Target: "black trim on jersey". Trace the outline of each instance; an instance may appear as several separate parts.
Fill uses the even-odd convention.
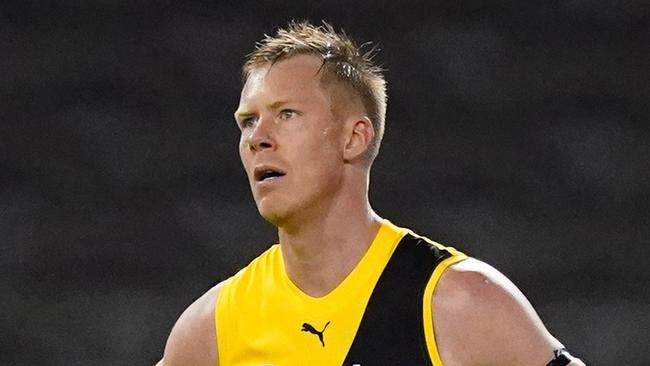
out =
[[[381,275],[374,289],[367,305],[358,330],[344,362],[342,366],[361,365],[390,365],[433,366],[428,353],[423,323],[423,298],[426,286],[434,270],[440,262],[452,255],[447,250],[441,250],[420,238],[407,234],[399,243]]]
[[[562,348],[563,349],[555,350],[554,353],[554,358],[545,366],[564,366],[568,365],[571,361],[571,357],[569,353],[566,349]]]

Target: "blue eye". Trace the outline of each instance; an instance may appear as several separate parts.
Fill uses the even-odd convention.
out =
[[[280,118],[283,119],[288,119],[296,116],[297,114],[297,112],[292,110],[287,109],[280,111]]]

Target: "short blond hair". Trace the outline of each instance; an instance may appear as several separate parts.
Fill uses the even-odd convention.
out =
[[[384,132],[387,101],[386,88],[386,82],[383,75],[383,69],[374,63],[373,58],[377,52],[377,47],[372,47],[364,53],[363,48],[370,47],[370,41],[359,46],[343,31],[337,33],[331,25],[323,21],[321,25],[315,26],[306,21],[297,22],[291,21],[286,28],[279,28],[274,36],[265,35],[261,41],[257,42],[254,50],[247,56],[242,69],[242,75],[244,83],[253,69],[269,63],[273,64],[282,59],[301,54],[312,54],[322,57],[323,63],[322,68],[349,90],[358,95],[373,125],[375,132],[375,136],[369,147],[367,158],[370,164],[377,155]]]

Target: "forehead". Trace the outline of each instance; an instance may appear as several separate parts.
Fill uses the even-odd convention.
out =
[[[323,94],[323,83],[321,82],[322,72],[322,59],[314,55],[297,55],[282,59],[274,64],[266,64],[253,68],[250,73],[242,90],[241,98],[242,102],[249,99],[273,93],[273,97],[294,96],[306,96],[314,92]]]

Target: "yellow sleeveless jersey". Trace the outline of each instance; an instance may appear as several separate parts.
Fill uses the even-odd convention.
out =
[[[406,340],[404,346],[393,351],[387,350],[386,344],[396,344],[390,338],[408,324],[421,330],[422,348],[411,353],[424,353],[423,365],[442,366],[435,343],[431,314],[431,298],[436,284],[445,268],[465,258],[464,254],[416,235],[407,229],[399,228],[385,219],[368,250],[350,274],[333,290],[323,297],[315,298],[305,294],[290,281],[285,270],[280,245],[273,246],[224,283],[218,296],[215,313],[219,366],[258,366],[262,365],[285,366],[307,365],[312,366],[331,365],[359,366],[389,364],[368,359],[378,357],[384,352],[383,360],[389,360],[402,354],[416,342]],[[423,278],[420,286],[409,292],[419,298],[401,298],[400,292],[411,287],[412,276]],[[424,243],[428,248],[417,251],[406,248],[405,237]],[[392,320],[401,324],[394,324],[395,332],[386,327],[380,322]],[[424,271],[411,271],[411,266],[424,267]],[[426,258],[429,252],[438,254],[431,260]],[[411,304],[412,310],[404,311],[404,304]],[[397,256],[398,244],[405,249]],[[417,329],[413,329],[404,335],[417,334]],[[381,329],[374,329],[372,324],[380,324]],[[382,307],[381,303],[393,303],[387,307]],[[402,318],[391,314],[405,313]],[[426,264],[412,264],[415,260]],[[370,302],[372,309],[366,309]],[[385,320],[377,320],[383,316]]]

